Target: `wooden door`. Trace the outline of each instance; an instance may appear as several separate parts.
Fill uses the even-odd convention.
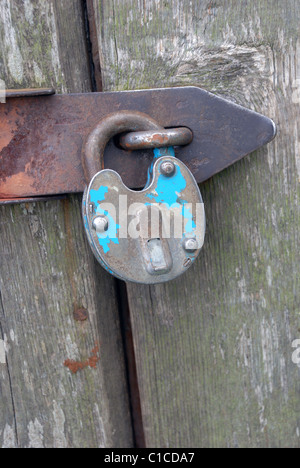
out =
[[[85,241],[80,218],[80,197],[71,196],[61,201],[1,208],[0,229],[0,292],[0,370],[1,374],[0,441],[1,446],[129,447],[143,442],[149,447],[300,447],[299,366],[293,357],[295,340],[300,339],[299,257],[299,198],[300,194],[299,133],[300,101],[299,34],[300,4],[296,0],[192,1],[134,0],[69,0],[44,2],[40,0],[2,0],[0,7],[1,60],[0,69],[8,87],[53,86],[60,92],[101,90],[106,91],[188,85],[199,86],[273,118],[279,127],[276,141],[201,185],[208,222],[205,247],[197,264],[182,278],[168,284],[153,287],[119,284],[96,265]],[[94,352],[98,360],[96,367],[73,374],[64,365],[67,359],[83,362]],[[134,360],[126,332],[124,347],[121,337],[120,313],[126,316],[126,308],[129,312],[133,338]],[[74,311],[82,308],[88,311],[88,319],[82,323],[75,320]],[[139,416],[136,387],[134,365],[141,410]]]
[[[3,350],[0,366],[1,377],[0,422],[0,447],[131,447],[133,443],[129,402],[115,281],[96,264],[86,243],[82,225],[80,196],[70,196],[63,200],[1,208],[0,223],[0,254],[1,262],[0,285],[1,296],[0,311],[0,342]],[[82,2],[78,0],[49,1],[39,0],[2,0],[0,4],[0,32],[1,36],[0,63],[1,74],[8,88],[52,86],[59,92],[90,92],[92,88],[89,54],[86,40],[85,17]],[[96,368],[87,367],[74,375],[71,370],[76,370],[76,363],[86,363],[90,357],[97,357]],[[65,364],[74,360],[70,370]],[[88,320],[81,321],[85,314]],[[77,313],[83,308],[84,314]]]

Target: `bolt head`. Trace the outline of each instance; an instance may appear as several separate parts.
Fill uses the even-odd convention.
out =
[[[166,161],[161,164],[160,169],[162,174],[167,177],[171,177],[175,174],[176,168],[175,164],[173,162],[169,161]]]
[[[183,245],[184,248],[187,252],[192,253],[198,250],[198,243],[196,239],[194,238],[188,238],[184,240]]]
[[[103,233],[107,231],[109,226],[109,224],[107,218],[104,216],[97,216],[93,221],[93,229],[98,233]]]

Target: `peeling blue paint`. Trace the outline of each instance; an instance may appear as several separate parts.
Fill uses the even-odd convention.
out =
[[[95,210],[97,215],[105,216],[108,220],[109,226],[107,231],[103,233],[97,233],[98,240],[101,247],[103,248],[104,254],[109,253],[110,249],[109,245],[111,242],[117,245],[119,244],[119,240],[117,236],[117,232],[120,228],[120,227],[109,213],[101,208],[101,201],[105,201],[105,197],[108,192],[108,187],[102,186],[97,190],[90,190],[90,201],[95,204]]]
[[[147,182],[144,188],[145,189],[147,189],[152,181],[153,169],[155,163],[157,159],[164,156],[175,157],[175,151],[174,147],[167,147],[165,148],[155,148],[153,152],[154,154],[154,158],[148,170],[148,173]]]
[[[184,231],[184,236],[191,236],[195,233],[196,226],[191,211],[185,206],[188,202],[180,198],[181,192],[186,188],[187,182],[182,174],[179,165],[176,168],[176,174],[172,177],[167,177],[161,174],[158,179],[157,185],[155,190],[156,194],[151,193],[146,195],[149,198],[153,200],[157,203],[161,203],[165,205],[169,209],[182,208],[182,216],[187,220]]]
[[[167,177],[161,174],[158,179],[157,183],[157,187],[155,189],[158,195],[151,194],[145,195],[149,198],[155,199],[156,203],[163,203],[167,205],[171,206],[177,203],[179,197],[181,192],[185,189],[187,184],[185,178],[182,176],[180,168],[177,166],[175,175],[171,177]]]
[[[188,237],[192,237],[194,235],[196,228],[196,224],[193,219],[193,216],[189,209],[185,206],[183,206],[182,213],[183,217],[188,220],[185,226],[185,231],[184,235]]]
[[[154,151],[154,158],[157,159],[161,157],[169,156],[171,157],[175,157],[175,151],[174,147],[168,147],[166,148],[155,148]]]
[[[105,200],[105,196],[107,192],[108,194],[108,187],[104,186],[102,186],[97,190],[91,190],[90,193],[90,198],[91,202],[95,203],[96,206],[98,206],[100,202]]]

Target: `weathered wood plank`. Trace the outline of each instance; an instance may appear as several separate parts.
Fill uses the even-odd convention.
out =
[[[7,365],[5,336],[2,329],[3,317],[3,311],[2,300],[0,300],[0,371],[0,391],[1,399],[0,424],[0,433],[2,437],[2,448],[14,448],[16,445],[16,432],[14,412],[14,402],[11,387],[11,379]]]
[[[13,0],[2,0],[0,7],[1,24],[0,37],[1,41],[0,60],[0,78],[5,80],[7,88],[25,88],[31,85],[36,87],[51,86],[62,92],[78,92],[90,90],[91,82],[86,47],[82,7],[81,2],[66,0],[57,1],[27,0],[23,1]]]
[[[82,229],[80,197],[70,197],[65,200],[0,208],[0,289],[1,293],[0,318],[0,447],[44,447],[48,448],[67,447],[127,447],[132,445],[132,434],[115,288],[115,281],[95,264]],[[87,54],[81,1],[77,0],[50,1],[34,0],[3,0],[0,4],[0,76],[10,88],[52,86],[63,92],[78,92],[91,90],[89,63]],[[80,366],[85,368],[73,374]]]
[[[98,38],[104,91],[191,84],[201,86],[273,118],[279,126],[279,135],[274,143],[219,175],[202,186],[208,221],[206,243],[201,257],[194,268],[183,278],[167,285],[154,287],[128,286],[144,425],[147,445],[153,447],[300,447],[300,432],[299,369],[292,361],[292,342],[300,333],[299,258],[299,189],[300,55],[299,32],[300,6],[298,1],[258,0],[181,1],[119,0],[108,2],[93,0],[98,26]]]

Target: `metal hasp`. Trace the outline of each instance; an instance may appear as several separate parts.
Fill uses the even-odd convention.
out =
[[[196,260],[204,243],[205,227],[205,215],[203,202],[197,183],[185,164],[175,158],[174,148],[162,148],[154,150],[154,160],[149,168],[147,184],[142,191],[134,191],[125,186],[118,172],[104,168],[103,156],[106,145],[110,139],[119,133],[141,128],[159,133],[164,129],[148,115],[137,112],[128,112],[124,111],[109,115],[99,123],[89,136],[83,154],[83,166],[88,185],[84,193],[83,202],[83,219],[88,240],[94,254],[99,262],[108,272],[125,281],[146,284],[155,284],[169,281],[183,274]]]
[[[8,99],[15,98],[19,98],[45,96],[50,96],[55,94],[55,89],[51,88],[30,88],[26,89],[9,89],[5,90],[5,98]]]
[[[81,161],[81,152],[92,129],[101,120],[114,111],[130,110],[146,113],[162,125],[160,130],[184,128],[193,135],[192,143],[174,150],[176,155],[189,169],[199,184],[275,138],[276,128],[272,120],[214,95],[197,87],[183,87],[161,89],[108,93],[93,93],[73,95],[51,95],[54,90],[45,90],[45,95],[37,97],[31,92],[29,97],[19,97],[22,93],[7,93],[7,102],[0,105],[0,199],[9,200],[83,192],[85,183]],[[135,151],[124,150],[116,139],[112,139],[107,146],[104,154],[105,166],[118,172],[128,187],[135,188],[143,187],[147,179],[147,171],[153,156],[152,151],[148,149],[139,149],[138,160]],[[132,136],[128,135],[120,142],[128,148],[128,137],[133,145]],[[139,131],[148,130],[141,127]]]

